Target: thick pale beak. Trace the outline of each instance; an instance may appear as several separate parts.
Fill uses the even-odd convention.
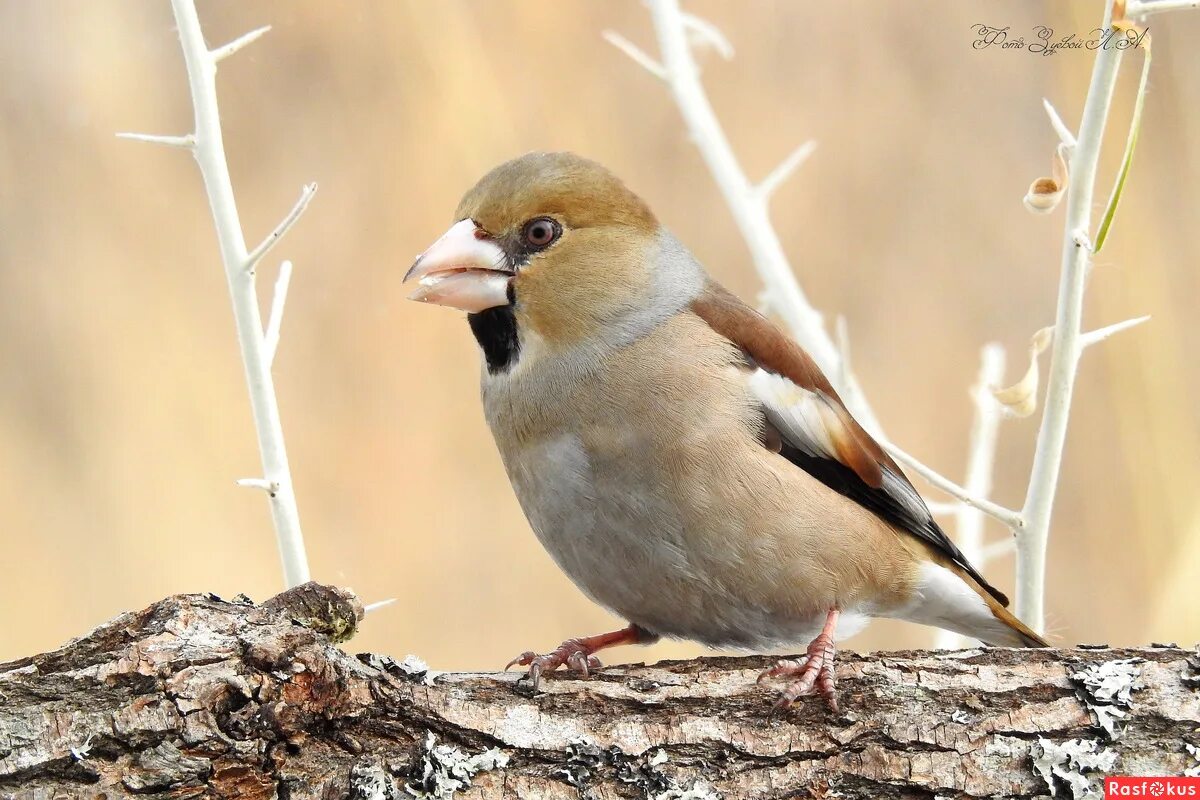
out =
[[[508,304],[508,285],[513,273],[508,267],[506,255],[495,242],[483,235],[472,220],[466,219],[455,224],[417,259],[405,276],[404,281],[419,279],[419,286],[408,298],[412,300],[448,306],[475,313],[491,308]]]

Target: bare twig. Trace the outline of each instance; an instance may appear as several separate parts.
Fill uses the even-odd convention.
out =
[[[1150,315],[1146,315],[1121,322],[1081,334],[1080,341],[1081,348],[1086,348],[1104,341],[1113,335],[1141,324],[1151,319]]]
[[[252,488],[262,490],[273,496],[279,489],[279,484],[275,482],[259,478],[245,478],[236,480],[236,485],[246,488]]]
[[[904,451],[889,442],[881,442],[886,450],[901,464],[909,468],[933,487],[957,499],[963,503],[999,520],[1011,528],[1018,529],[1023,525],[1020,513],[984,498],[974,496],[964,487],[953,482]]]
[[[299,219],[307,208],[318,188],[316,183],[311,183],[304,186],[298,199],[293,207],[288,213],[276,226],[245,258],[245,270],[253,270],[262,257],[282,238]]]
[[[622,35],[612,30],[604,30],[601,35],[604,39],[631,58],[636,63],[661,80],[667,80],[666,72],[662,65]]]
[[[396,597],[383,600],[368,604],[364,606],[364,613],[368,614],[393,604],[397,602]]]
[[[195,145],[195,137],[191,134],[181,136],[175,135],[157,135],[127,132],[116,133],[117,138],[185,149],[192,149]]]
[[[283,313],[292,272],[292,261],[286,260],[281,264],[274,288],[272,303],[264,336],[264,346],[268,363],[272,365],[278,345]]]
[[[220,47],[213,49],[210,53],[213,63],[218,63],[227,58],[258,39],[271,30],[271,26],[267,25],[251,31]]]
[[[816,142],[810,139],[799,146],[764,178],[756,188],[756,195],[760,202],[767,203],[773,194],[816,149]]]
[[[194,110],[194,133],[179,138],[120,133],[121,137],[193,149],[209,200],[231,297],[264,473],[264,477],[239,480],[238,485],[261,489],[268,493],[286,585],[292,587],[309,581],[309,571],[270,367],[276,344],[291,264],[282,269],[268,329],[264,335],[255,286],[253,266],[301,215],[317,186],[306,186],[297,205],[252,253],[247,251],[224,150],[215,82],[218,62],[262,36],[269,28],[259,28],[215,50],[208,51],[193,0],[171,0],[185,62]]]
[[[1069,128],[1061,118],[1057,111],[1047,98],[1043,98],[1043,106],[1049,118],[1052,127],[1059,137],[1062,144],[1069,148],[1074,148],[1076,144],[1076,138]]]
[[[1044,629],[1045,561],[1051,515],[1057,488],[1079,357],[1083,347],[1081,334],[1082,306],[1090,252],[1089,231],[1099,155],[1122,52],[1119,48],[1097,48],[1090,85],[1070,161],[1057,310],[1043,414],[1036,444],[1034,461],[1021,515],[1026,524],[1018,536],[1016,614],[1037,632]],[[1112,5],[1110,0],[1103,0],[1103,29],[1112,27]]]

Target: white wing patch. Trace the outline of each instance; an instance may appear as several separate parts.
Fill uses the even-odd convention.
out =
[[[836,459],[836,451],[831,433],[831,426],[840,424],[835,411],[822,395],[802,388],[786,378],[759,368],[749,375],[749,386],[756,397],[762,404],[769,421],[789,443],[811,456]]]
[[[785,377],[759,368],[748,375],[748,383],[754,395],[762,405],[768,420],[790,444],[810,456],[839,461],[834,440],[842,431],[843,423],[832,400],[821,393],[804,389]],[[907,513],[918,527],[931,523],[932,518],[923,501],[909,482],[887,466],[881,464],[882,490]]]

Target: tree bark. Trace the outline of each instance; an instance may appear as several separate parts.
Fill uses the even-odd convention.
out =
[[[754,680],[770,658],[715,658],[606,668],[587,681],[573,673],[549,676],[535,696],[517,674],[438,674],[379,655],[349,655],[335,644],[351,637],[362,618],[362,607],[349,592],[309,583],[256,606],[245,600],[189,595],[167,598],[139,612],[125,614],[55,651],[0,665],[0,797],[341,798],[461,797],[476,798],[849,798],[1089,796],[1108,774],[1196,774],[1200,740],[1200,655],[1171,645],[1137,649],[1019,650],[996,649],[840,655],[837,668],[843,712],[834,716],[814,697],[775,719],[767,717],[774,695]]]

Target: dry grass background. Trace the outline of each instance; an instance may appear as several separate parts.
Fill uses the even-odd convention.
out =
[[[371,617],[355,647],[422,656],[438,668],[496,668],[517,652],[613,625],[552,566],[523,521],[483,422],[477,397],[477,353],[464,322],[453,313],[406,303],[400,278],[413,256],[445,228],[459,195],[491,165],[530,149],[572,149],[603,161],[627,179],[723,282],[751,298],[758,288],[742,242],[662,86],[599,38],[607,26],[653,48],[648,16],[636,1],[203,2],[199,9],[212,45],[269,22],[272,34],[222,66],[219,84],[230,162],[249,241],[267,232],[309,179],[322,185],[311,211],[273,256],[297,262],[275,374],[314,576],[399,603]],[[81,3],[0,1],[0,659],[50,648],[121,611],[185,590],[267,597],[281,586],[265,500],[232,480],[256,474],[257,456],[223,275],[196,167],[184,153],[114,139],[115,130],[185,133],[191,113],[168,3],[137,0]],[[1084,53],[973,52],[973,22],[1088,32],[1097,20],[1099,2],[823,4],[694,2],[688,7],[720,24],[739,51],[732,64],[706,58],[705,83],[749,172],[761,176],[803,138],[818,139],[819,152],[777,196],[773,216],[805,286],[821,309],[848,317],[858,373],[893,439],[952,476],[961,477],[978,345],[993,337],[1008,346],[1014,375],[1030,334],[1053,319],[1062,216],[1032,217],[1019,203],[1029,181],[1048,170],[1054,138],[1039,105],[1044,95],[1077,120],[1092,62]],[[1200,468],[1195,399],[1200,390],[1197,241],[1200,188],[1200,14],[1175,13],[1152,20],[1156,52],[1141,146],[1114,235],[1092,275],[1085,316],[1092,327],[1149,312],[1155,320],[1085,355],[1053,530],[1048,606],[1059,641],[1195,641],[1200,634]],[[1003,426],[996,497],[1019,505],[1037,426],[1034,418]],[[851,644],[860,649],[929,643],[931,633],[914,626],[879,624]],[[1101,198],[1122,144],[1139,58],[1122,74]],[[627,660],[699,653],[690,643],[613,654]],[[1012,587],[1010,564],[990,567],[998,586]]]

